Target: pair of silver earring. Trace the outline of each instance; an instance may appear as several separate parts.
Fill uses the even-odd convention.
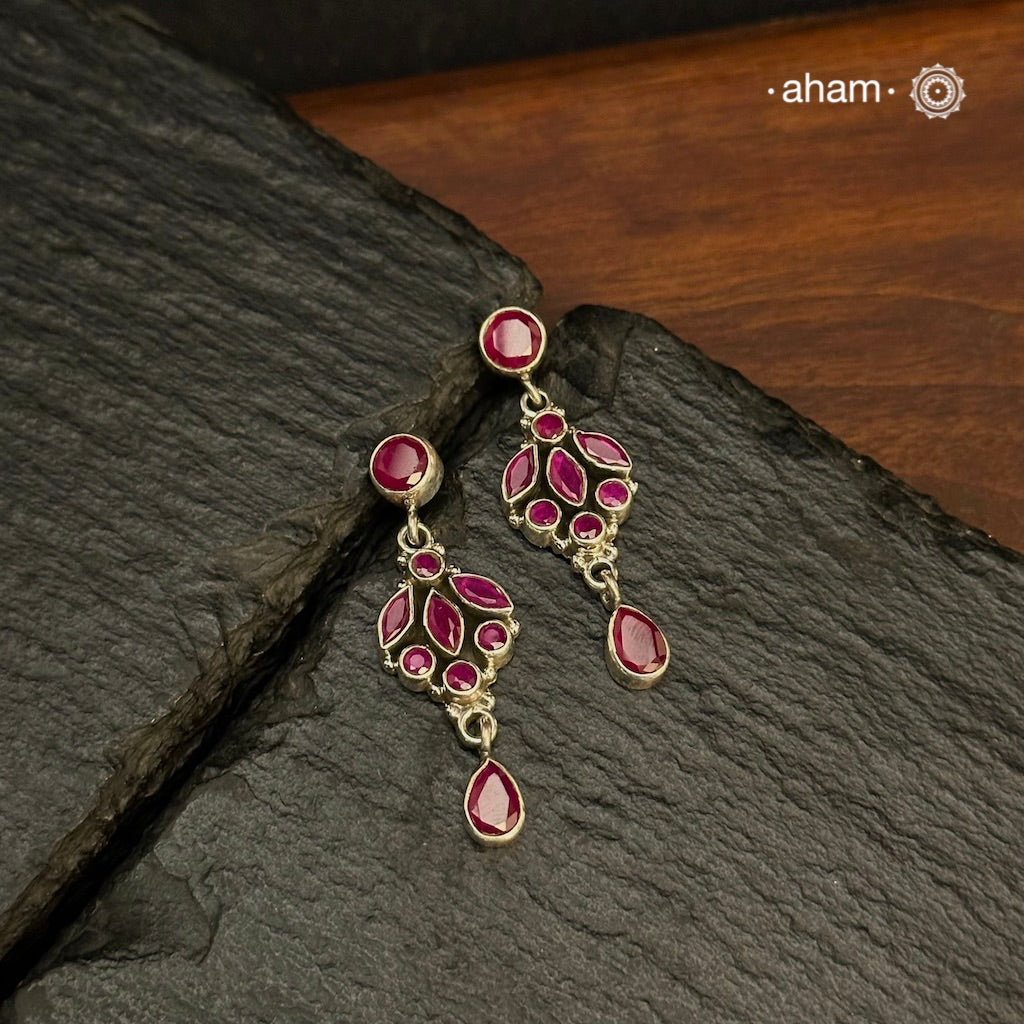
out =
[[[525,802],[515,778],[491,753],[498,729],[493,688],[498,670],[510,660],[520,628],[507,590],[487,577],[463,571],[448,561],[446,551],[419,517],[419,509],[436,494],[443,476],[442,463],[430,442],[409,434],[395,434],[379,442],[370,459],[371,482],[386,499],[405,508],[408,518],[398,531],[398,563],[405,577],[378,615],[377,636],[384,668],[411,690],[425,693],[444,707],[462,743],[480,754],[480,764],[469,780],[463,802],[464,820],[473,838],[483,845],[507,845],[521,832],[525,821]],[[493,312],[480,327],[479,346],[483,361],[494,371],[522,381],[522,445],[503,470],[500,496],[507,520],[533,544],[563,555],[611,614],[604,649],[611,676],[630,689],[646,689],[663,678],[671,653],[664,633],[648,615],[620,600],[615,540],[637,493],[630,459],[623,446],[609,435],[568,426],[565,414],[533,381],[532,374],[544,356],[547,342],[545,327],[533,313],[517,307],[506,307]]]

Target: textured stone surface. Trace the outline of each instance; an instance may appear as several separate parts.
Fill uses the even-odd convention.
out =
[[[56,0],[13,0],[0,13],[0,133],[7,142],[0,168],[4,244],[0,248],[0,440],[3,468],[0,508],[6,574],[0,600],[0,951],[52,911],[63,887],[82,877],[141,797],[153,796],[253,682],[266,654],[304,608],[306,590],[319,571],[343,569],[342,546],[354,529],[380,512],[361,475],[367,451],[388,430],[412,428],[440,442],[477,398],[476,323],[498,303],[530,301],[537,288],[526,270],[457,215],[413,192],[243,87],[208,71],[146,32],[118,21],[94,21]],[[86,814],[85,830],[50,860],[50,872],[31,900],[4,921],[2,911],[47,860],[52,845]],[[128,737],[197,680],[164,727]],[[232,640],[233,627],[259,622]]]
[[[478,428],[479,448],[431,506],[428,518],[461,567],[506,584],[524,628],[499,684],[497,756],[520,782],[528,811],[525,830],[513,848],[486,852],[470,842],[460,821],[462,793],[475,761],[459,748],[440,710],[378,669],[374,618],[396,581],[391,544],[336,604],[329,634],[315,631],[275,690],[243,717],[161,829],[67,937],[65,947],[8,1007],[13,1021],[468,1021],[812,1021],[1017,1022],[1024,997],[1023,792],[1024,675],[1024,560],[953,520],[874,465],[645,319],[584,307],[553,331],[552,350],[601,408],[560,379],[543,380],[577,423],[614,434],[634,457],[640,489],[620,539],[623,596],[662,623],[674,648],[671,670],[655,690],[630,694],[611,681],[602,662],[607,615],[559,557],[532,548],[501,519],[497,491],[502,469],[518,441],[517,408],[511,399]]]

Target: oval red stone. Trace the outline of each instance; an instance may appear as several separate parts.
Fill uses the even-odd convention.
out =
[[[598,515],[588,512],[584,512],[576,516],[570,524],[571,533],[579,542],[590,543],[600,539],[605,530],[605,523]]]
[[[625,483],[616,479],[610,479],[602,482],[597,489],[596,496],[599,504],[608,509],[615,510],[624,507],[630,500],[630,492]]]
[[[478,669],[469,662],[460,660],[450,663],[443,672],[443,680],[448,689],[456,693],[464,693],[473,689],[477,684],[480,678]]]
[[[488,758],[472,776],[467,787],[464,806],[469,823],[475,837],[485,842],[496,839],[509,839],[521,828],[524,818],[523,802],[517,786],[508,771],[497,761]]]
[[[629,671],[637,675],[648,676],[660,672],[668,661],[668,646],[666,638],[658,626],[646,615],[633,607],[622,605],[613,613],[609,626],[611,640],[616,660]]]
[[[522,449],[514,455],[507,465],[503,475],[503,494],[506,501],[512,502],[531,490],[537,479],[538,473],[537,451],[536,446],[532,445]]]
[[[428,452],[421,440],[411,435],[399,434],[388,438],[378,446],[372,458],[370,470],[372,478],[380,489],[399,492],[411,489],[422,480],[428,466]]]
[[[547,499],[538,499],[530,504],[527,508],[526,515],[530,523],[541,528],[546,528],[554,526],[560,518],[560,512],[555,503]]]
[[[513,308],[507,308],[498,311],[490,316],[481,330],[480,343],[483,356],[494,368],[502,372],[518,372],[530,369],[539,357],[544,339],[543,329],[538,319],[526,311]]]
[[[476,643],[481,650],[489,653],[493,653],[503,648],[508,642],[508,632],[504,625],[497,621],[491,621],[481,624],[478,628],[476,634]]]
[[[413,607],[411,586],[406,585],[393,596],[385,605],[378,618],[378,635],[379,645],[385,649],[391,646],[400,639],[410,624],[413,616]]]
[[[511,611],[512,603],[507,594],[498,584],[486,577],[467,573],[459,573],[451,577],[452,586],[463,601],[475,608],[488,611]]]
[[[586,494],[586,477],[580,464],[564,449],[559,447],[552,451],[547,464],[547,476],[552,489],[569,504],[578,506],[582,504]]]
[[[607,435],[599,433],[577,431],[576,436],[577,443],[581,451],[595,463],[602,466],[628,469],[631,465],[631,461],[624,449],[617,441]]]
[[[437,645],[451,655],[457,654],[462,644],[464,628],[462,613],[450,601],[432,589],[424,607],[424,625],[428,633]]]

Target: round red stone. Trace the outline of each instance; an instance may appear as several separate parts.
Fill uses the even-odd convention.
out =
[[[489,318],[481,334],[481,346],[485,359],[501,372],[520,371],[530,368],[538,358],[543,341],[543,330],[537,318],[523,310],[511,308],[500,310]]]
[[[413,646],[402,653],[402,666],[406,673],[412,676],[424,676],[433,670],[435,660],[431,651],[427,648],[420,646]]]
[[[593,542],[597,540],[603,535],[605,528],[605,522],[598,516],[589,512],[585,512],[576,516],[571,523],[570,528],[573,535],[580,542]]]
[[[454,661],[446,667],[443,674],[443,680],[446,686],[454,692],[463,693],[470,691],[476,686],[479,679],[479,673],[476,667],[467,661]]]
[[[560,515],[558,508],[553,502],[547,499],[538,499],[529,505],[526,513],[528,521],[533,525],[540,528],[547,528],[553,526],[558,522]]]
[[[610,625],[611,636],[616,658],[629,671],[639,675],[651,675],[663,667],[668,659],[668,644],[660,628],[645,614],[630,606],[622,605],[614,612]]]
[[[630,494],[628,487],[621,480],[611,479],[602,482],[597,489],[596,496],[599,503],[604,507],[610,509],[620,509],[629,502]]]
[[[384,490],[400,492],[412,489],[422,480],[428,466],[428,454],[426,448],[418,438],[403,434],[389,437],[377,448],[372,459],[370,472],[375,483]]]
[[[508,643],[508,633],[506,627],[498,621],[492,621],[481,624],[476,633],[477,646],[483,651],[493,653],[503,648]]]
[[[556,412],[545,412],[536,417],[533,422],[533,430],[537,437],[546,441],[555,441],[565,434],[566,424],[564,418]]]
[[[488,759],[471,778],[465,798],[465,809],[473,830],[483,837],[496,837],[508,835],[520,822],[523,812],[521,799],[512,777],[500,763]]]
[[[430,578],[435,576],[440,572],[442,565],[441,557],[435,552],[426,550],[415,553],[410,560],[410,567],[414,575],[420,578]]]

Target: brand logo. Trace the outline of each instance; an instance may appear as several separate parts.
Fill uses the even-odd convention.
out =
[[[923,69],[913,80],[912,89],[909,95],[914,101],[916,109],[930,118],[947,118],[952,113],[958,110],[965,95],[963,79],[958,76],[953,68],[947,68],[938,64]]]

